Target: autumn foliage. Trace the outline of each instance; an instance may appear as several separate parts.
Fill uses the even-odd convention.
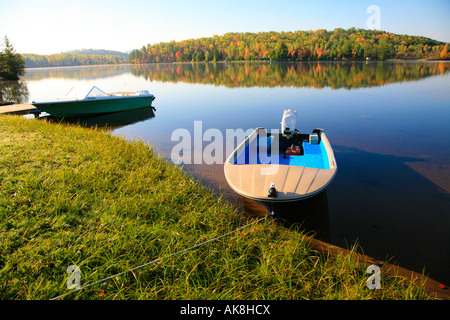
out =
[[[29,54],[23,54],[26,67],[30,68],[37,67],[53,67],[68,66],[91,65],[118,64],[128,63],[128,56],[127,54],[115,51],[101,50],[84,49],[75,51],[49,55]]]
[[[228,33],[221,36],[216,35],[205,38],[166,42],[144,46],[140,49],[133,50],[130,54],[129,61],[133,63],[174,62],[202,62],[230,60],[298,60],[302,61],[315,60],[353,60],[374,59],[378,60],[395,59],[450,59],[448,44],[424,37],[394,34],[376,30],[368,30],[351,28],[347,30],[338,28],[331,31],[326,30],[285,32],[235,33]]]

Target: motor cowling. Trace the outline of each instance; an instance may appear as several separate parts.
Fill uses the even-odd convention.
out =
[[[296,122],[297,118],[296,115],[296,111],[290,110],[292,109],[286,109],[288,110],[284,110],[284,111],[281,123],[281,133],[286,136],[292,136],[294,133],[296,129]]]

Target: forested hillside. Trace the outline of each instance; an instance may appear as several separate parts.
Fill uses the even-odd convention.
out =
[[[29,68],[38,67],[47,67],[70,66],[87,65],[110,64],[115,64],[128,63],[128,54],[120,52],[104,50],[83,49],[57,54],[48,55],[28,54],[22,54],[25,61],[25,66]]]
[[[129,54],[127,53],[118,51],[101,49],[82,49],[78,50],[73,50],[66,53],[72,54],[87,55],[91,55],[116,56],[120,56],[126,58],[128,58]]]
[[[216,35],[198,39],[191,39],[177,42],[173,41],[144,46],[131,52],[129,58],[130,62],[135,63],[164,62],[190,62],[232,60],[350,60],[375,59],[381,60],[392,59],[450,59],[448,44],[424,37],[394,34],[376,30],[368,30],[351,28],[347,30],[338,28],[332,31],[323,30],[311,31],[279,32],[239,33],[228,33],[221,36]]]
[[[243,33],[228,33],[224,35],[179,41],[163,42],[144,46],[140,49],[135,49],[129,54],[116,51],[85,49],[50,55],[22,54],[26,67],[45,67],[135,63],[174,62],[194,62],[256,60],[297,60],[301,61],[316,60],[357,60],[372,59],[376,60],[397,59],[450,59],[449,44],[424,37],[394,34],[376,30],[368,30],[351,28],[347,30],[338,28],[332,31],[322,30],[310,31]]]

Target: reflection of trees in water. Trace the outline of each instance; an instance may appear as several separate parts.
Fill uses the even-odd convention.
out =
[[[130,73],[137,77],[142,77],[146,80],[152,80],[164,82],[180,82],[218,85],[229,87],[310,87],[319,88],[330,87],[334,89],[344,88],[348,89],[379,86],[397,82],[419,80],[430,76],[447,74],[450,70],[450,62],[410,62],[406,61],[396,62],[340,62],[246,62],[224,63],[169,63],[155,64],[73,67],[27,69],[25,77],[26,81],[36,81],[44,79],[98,79]],[[25,82],[14,82],[2,81],[0,85],[0,100],[21,103],[27,101],[28,93]]]
[[[229,87],[312,87],[319,88],[330,87],[334,89],[345,88],[350,89],[355,88],[379,86],[397,82],[417,80],[431,76],[447,74],[450,70],[450,62],[410,62],[406,61],[396,62],[347,62],[343,61],[335,62],[245,62],[223,63],[170,63],[130,65],[97,66],[27,69],[25,78],[29,81],[34,81],[51,78],[66,79],[97,79],[120,75],[130,72],[134,75],[145,79],[166,82],[181,82],[218,85]]]
[[[447,74],[450,69],[450,62],[408,62],[290,62],[282,63],[278,62],[272,63],[264,62],[224,63],[147,64],[130,66],[131,73],[147,80],[153,80],[165,82],[180,82],[222,85],[229,87],[312,87],[319,88],[330,87],[334,89],[345,88],[349,89],[356,88],[379,86],[391,83],[423,79],[430,76]]]
[[[18,81],[0,81],[0,104],[7,102],[10,102],[18,104],[25,103],[28,99],[29,95],[29,91],[26,82],[22,80]]]

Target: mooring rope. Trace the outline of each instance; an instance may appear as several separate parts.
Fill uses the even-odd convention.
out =
[[[145,267],[158,262],[162,260],[194,249],[206,244],[227,236],[259,222],[260,221],[266,219],[266,216],[245,225],[227,233],[216,237],[185,249],[154,260],[119,273],[110,276],[72,290],[61,295],[55,297],[50,300],[56,300],[73,293],[81,290],[95,285],[106,281],[122,275]]]

